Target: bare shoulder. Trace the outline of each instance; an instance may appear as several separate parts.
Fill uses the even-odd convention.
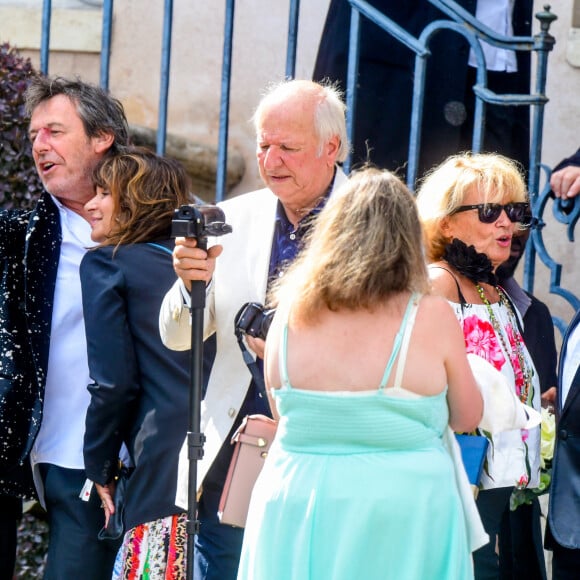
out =
[[[431,286],[433,293],[443,297],[454,302],[458,300],[458,284],[456,279],[452,272],[447,268],[437,263],[435,263],[429,266],[429,275],[431,282]]]
[[[285,322],[285,318],[278,309],[268,331],[265,347],[264,358],[264,371],[266,382],[268,389],[275,388],[279,388],[281,384],[279,373],[279,352],[281,336]]]
[[[454,334],[461,329],[459,322],[453,309],[445,297],[432,294],[423,297],[418,314],[418,320],[425,330],[433,336],[449,336],[449,333]]]
[[[420,304],[424,315],[441,320],[457,320],[451,306],[446,298],[437,294],[430,294],[423,297]]]

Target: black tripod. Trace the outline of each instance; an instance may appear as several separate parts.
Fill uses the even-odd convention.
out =
[[[200,523],[197,517],[197,470],[198,462],[203,456],[204,435],[201,431],[201,414],[203,359],[203,327],[206,292],[206,285],[204,281],[192,281],[190,294],[191,302],[191,346],[190,369],[190,391],[187,440],[189,464],[188,491],[188,506],[186,530],[187,534],[187,580],[194,580],[194,536],[199,533]],[[196,239],[198,248],[207,250],[207,236],[220,236],[231,232],[233,228],[225,223],[225,216],[219,207],[207,205],[185,205],[176,210],[172,223],[172,237],[184,236]]]

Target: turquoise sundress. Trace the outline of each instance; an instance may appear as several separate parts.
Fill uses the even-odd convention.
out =
[[[286,367],[287,325],[284,330],[280,352],[282,387],[274,392],[280,419],[277,435],[253,492],[243,546],[238,580],[425,580],[468,580],[474,576],[464,513],[455,482],[453,463],[441,439],[448,423],[446,390],[434,396],[420,396],[401,387],[400,382],[419,297],[412,296],[406,311],[381,383],[376,390],[361,392],[324,392],[292,388]],[[398,356],[394,387],[385,387]]]

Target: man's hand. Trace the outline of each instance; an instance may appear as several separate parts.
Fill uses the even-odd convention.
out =
[[[555,386],[552,386],[545,392],[541,395],[541,403],[542,407],[549,409],[553,411],[556,405],[557,394],[557,390]]]
[[[265,343],[264,339],[254,337],[246,334],[246,341],[249,347],[259,358],[264,359]]]
[[[206,251],[197,247],[197,240],[194,238],[177,237],[175,241],[175,247],[173,251],[173,261],[174,269],[178,277],[182,279],[188,290],[191,290],[191,280],[204,281],[207,285],[211,280],[215,267],[215,260],[222,252],[224,248],[220,245],[213,246]]]
[[[550,180],[550,183],[552,190],[557,197],[564,199],[574,197],[580,193],[580,166],[571,165],[553,173]]]

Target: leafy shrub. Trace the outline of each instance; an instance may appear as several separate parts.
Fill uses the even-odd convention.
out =
[[[18,530],[18,540],[15,573],[14,578],[21,580],[39,580],[43,578],[48,548],[48,525],[45,519],[45,515],[36,503],[30,510],[25,512],[19,525]]]
[[[30,78],[36,74],[29,59],[21,56],[15,48],[11,48],[7,42],[0,45],[0,208],[31,208],[43,189],[35,169],[28,134],[28,119],[25,114],[24,95]]]

